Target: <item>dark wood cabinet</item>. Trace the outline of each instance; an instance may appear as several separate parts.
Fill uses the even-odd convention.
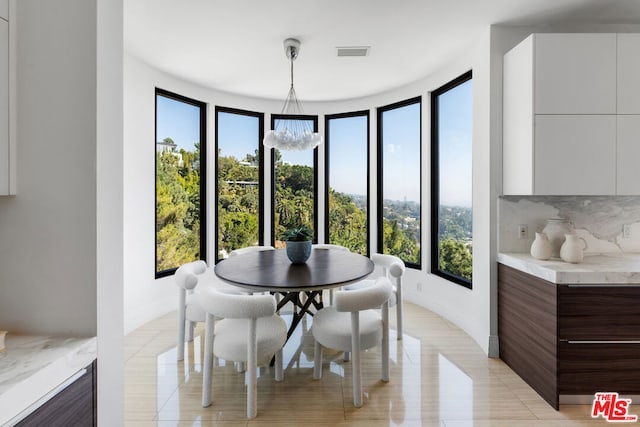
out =
[[[588,341],[584,342],[566,341],[560,341],[559,346],[558,382],[560,394],[567,394],[572,395],[587,394],[592,395],[599,391],[613,391],[628,394],[638,394],[640,390],[640,343],[615,341],[609,342],[598,342]]]
[[[499,264],[498,305],[498,327],[500,358],[517,373],[548,402],[555,408],[558,408],[557,365],[557,285],[534,277],[515,269]]]
[[[550,404],[555,408],[559,408],[559,395],[591,395],[598,391],[608,391],[631,394],[640,394],[640,286],[625,284],[580,285],[552,283],[499,263],[498,268],[498,326],[500,357]]]
[[[39,427],[43,426],[52,427],[91,427],[97,425],[96,400],[97,393],[96,360],[91,365],[87,366],[85,373],[64,389],[41,406],[35,411],[18,423],[18,427]]]
[[[559,303],[560,309],[559,336],[561,340],[610,340],[640,341],[640,285],[559,285]]]

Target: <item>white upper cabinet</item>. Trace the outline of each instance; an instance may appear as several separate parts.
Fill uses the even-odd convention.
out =
[[[0,0],[0,18],[4,19],[6,21],[10,20],[9,19],[9,0]]]
[[[638,162],[640,158],[640,115],[617,115],[617,194],[624,195],[640,195],[640,168]]]
[[[14,89],[11,79],[15,79],[15,70],[11,68],[11,55],[15,55],[14,43],[15,39],[15,29],[10,26],[10,17],[15,16],[15,1],[0,0],[0,196],[16,195],[16,145],[15,130],[11,124],[11,120],[15,120],[15,96],[9,93]]]
[[[640,34],[573,34],[533,34],[504,55],[503,68],[503,191],[504,195],[593,195],[640,194],[640,168],[635,164],[640,156],[640,123],[637,118],[618,119],[621,114],[640,114]]]
[[[617,114],[640,114],[640,34],[618,34],[618,42],[617,47],[618,59],[617,80],[618,84],[617,89]]]
[[[554,195],[608,195],[615,194],[616,182],[616,151],[610,147],[615,146],[616,126],[616,115],[537,115],[535,121],[535,144],[534,161],[535,169],[533,190],[535,194]]]
[[[0,195],[6,195],[15,194],[15,185],[13,177],[15,176],[14,159],[15,154],[10,146],[9,133],[9,25],[7,21],[0,19]]]
[[[616,34],[533,34],[533,41],[535,110],[535,114],[616,114]]]
[[[533,37],[530,36],[504,56],[503,69],[503,194],[520,195],[533,194],[533,156],[534,152],[533,141],[533,123],[534,119],[533,104]]]

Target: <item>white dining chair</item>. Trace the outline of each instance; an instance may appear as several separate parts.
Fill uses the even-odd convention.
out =
[[[312,247],[313,249],[326,250],[334,250],[347,251],[351,251],[347,247],[335,244],[313,244]]]
[[[231,257],[243,254],[254,252],[266,251],[270,250],[274,250],[276,249],[272,246],[255,245],[253,246],[249,246],[233,250],[229,253],[229,257]]]
[[[319,310],[314,317],[311,329],[315,341],[313,378],[319,380],[322,376],[322,346],[351,353],[353,377],[353,406],[358,407],[362,406],[361,351],[381,344],[381,355],[382,381],[389,382],[389,335],[388,302],[392,292],[392,286],[388,278],[380,277],[371,285],[357,289],[336,291],[335,296],[335,304]],[[381,307],[381,311],[374,310]]]
[[[402,287],[402,283],[405,270],[405,264],[399,257],[392,255],[376,253],[371,255],[371,259],[377,267],[381,269],[382,277],[388,277],[392,284],[392,295],[389,302],[390,307],[396,307],[396,317],[397,339],[401,340],[403,336],[403,310]],[[372,285],[375,281],[375,279],[365,279],[350,285],[345,286],[345,289],[356,289]]]
[[[194,330],[196,322],[205,322],[205,313],[197,300],[193,295],[194,290],[198,284],[199,280],[199,276],[206,272],[207,266],[204,261],[200,260],[181,265],[176,271],[174,275],[174,279],[178,287],[177,350],[177,360],[180,361],[184,359],[185,334],[186,331],[186,340],[189,342],[193,341]]]
[[[268,251],[272,251],[276,249],[272,246],[262,245],[252,245],[254,246],[249,246],[233,250],[229,253],[229,257],[233,257],[244,254],[257,252]],[[276,295],[276,300],[279,300],[279,295]]]
[[[233,257],[244,254],[258,252],[275,250],[274,246],[262,245],[251,245],[253,246],[248,246],[240,248],[233,250],[229,253],[229,257]],[[243,372],[245,368],[243,362],[238,362],[237,365],[238,372]],[[279,301],[280,296],[278,293],[276,296],[276,301]],[[252,292],[246,292],[246,291],[242,293],[254,293]]]
[[[197,290],[197,297],[206,314],[203,379],[202,392],[202,407],[209,407],[212,403],[213,356],[226,360],[245,363],[247,370],[247,418],[254,418],[257,414],[257,365],[268,364],[275,353],[275,379],[280,382],[283,378],[282,348],[286,341],[287,328],[286,323],[281,317],[275,314],[276,306],[275,298],[271,295],[250,295],[230,294],[207,286]]]

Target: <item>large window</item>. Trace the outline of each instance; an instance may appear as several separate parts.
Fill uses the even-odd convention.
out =
[[[378,252],[395,255],[402,259],[408,267],[420,268],[421,262],[421,97],[378,108]]]
[[[272,223],[272,240],[276,247],[284,247],[284,243],[280,239],[283,232],[288,228],[305,225],[314,230],[314,241],[317,241],[317,179],[316,168],[317,162],[317,148],[313,150],[299,151],[282,151],[272,148],[272,162],[273,166],[272,185],[272,204],[273,208]],[[319,125],[316,116],[293,116],[271,115],[271,128],[274,129],[278,120],[283,118],[308,121],[316,133]]]
[[[368,257],[369,253],[368,243],[369,239],[369,210],[368,206],[369,200],[369,111],[364,111],[325,116],[325,150],[327,162],[326,175],[326,204],[326,234],[328,243],[341,245]]]
[[[206,258],[205,249],[205,205],[205,192],[206,104],[195,100],[160,89],[156,89],[155,98],[156,109],[155,126],[155,161],[156,165],[155,180],[155,248],[155,276],[160,277],[172,274],[175,269],[184,263]]]
[[[225,258],[232,250],[243,247],[263,244],[263,213],[262,200],[263,178],[263,148],[262,144],[264,124],[264,114],[220,107],[216,107],[216,151],[217,155],[216,206],[217,211],[216,220],[217,237],[216,242],[216,261]]]
[[[434,91],[431,96],[432,132],[431,178],[432,187],[431,268],[432,272],[471,289],[472,283],[472,73],[470,71]]]

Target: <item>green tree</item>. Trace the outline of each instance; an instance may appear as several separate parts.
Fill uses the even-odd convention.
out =
[[[218,227],[217,234],[219,252],[218,256],[223,255],[223,251],[228,253],[237,248],[258,244],[259,238],[259,191],[258,186],[259,170],[255,165],[258,161],[258,150],[254,150],[255,155],[247,154],[245,158],[250,165],[242,164],[233,156],[221,156],[218,151]]]
[[[439,266],[440,270],[465,279],[472,280],[472,254],[463,242],[450,239],[445,239],[439,241]]]
[[[337,192],[330,188],[329,191],[329,231],[330,243],[344,246],[357,253],[363,254],[367,254],[367,217],[366,210],[358,207],[354,202],[351,196]]]
[[[175,145],[170,138],[165,138],[164,142],[175,147],[168,147],[156,153],[156,271],[162,271],[174,268],[184,263],[199,259],[200,253],[200,182],[199,171],[193,168],[200,156],[198,143],[194,152],[183,150],[176,152]]]
[[[383,249],[384,253],[391,254],[397,256],[405,262],[417,264],[420,262],[420,254],[419,237],[412,233],[402,230],[397,220],[390,220],[385,218],[383,224]]]
[[[304,225],[312,229],[314,228],[314,198],[313,185],[314,175],[312,167],[301,165],[291,165],[278,163],[276,167],[275,180],[276,187],[275,200],[275,233],[277,238],[287,229]],[[277,247],[283,244],[276,242]]]

